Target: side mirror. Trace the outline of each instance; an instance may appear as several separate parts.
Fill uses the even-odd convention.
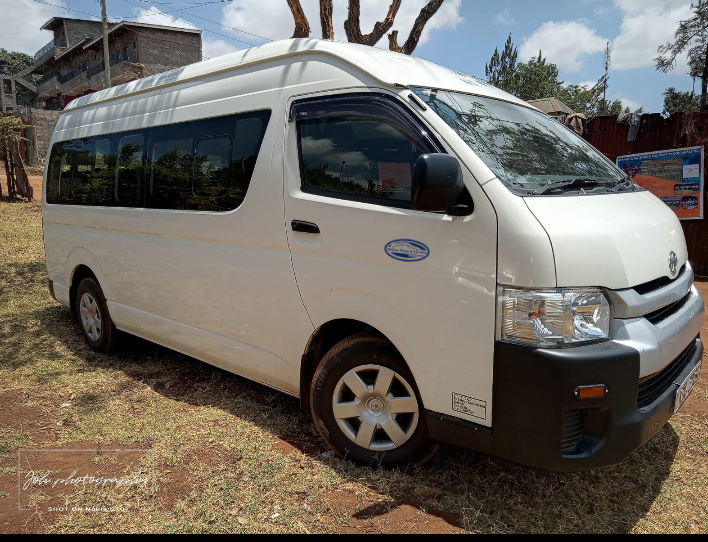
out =
[[[465,189],[463,181],[461,166],[456,158],[447,154],[424,154],[417,159],[414,169],[412,182],[411,201],[412,207],[417,210],[433,212],[442,212],[456,216],[462,216],[471,214],[472,206],[468,204],[460,204],[459,199]]]

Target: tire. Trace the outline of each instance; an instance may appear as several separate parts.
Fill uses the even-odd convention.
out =
[[[100,352],[107,353],[113,349],[117,332],[109,313],[106,301],[100,286],[94,277],[90,277],[81,281],[77,290],[75,303],[77,319],[84,339],[88,346]]]
[[[310,399],[311,411],[318,431],[329,446],[341,456],[360,464],[388,467],[421,464],[432,456],[438,447],[429,441],[423,405],[412,375],[400,354],[386,339],[368,334],[357,334],[339,342],[322,358],[313,377]]]

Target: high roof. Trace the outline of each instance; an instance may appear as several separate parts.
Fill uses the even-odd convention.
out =
[[[310,55],[326,55],[334,57],[368,74],[385,86],[392,87],[418,86],[444,89],[491,97],[529,107],[527,103],[488,84],[472,77],[424,60],[370,46],[310,38],[283,40],[236,52],[130,82],[75,99],[67,106],[66,110],[86,106],[205,77],[283,58]]]

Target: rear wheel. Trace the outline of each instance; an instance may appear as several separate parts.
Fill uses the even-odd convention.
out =
[[[76,305],[77,317],[86,343],[92,348],[105,353],[110,351],[114,346],[116,330],[108,311],[106,300],[100,287],[95,278],[89,277],[80,282],[76,295]]]
[[[323,358],[314,374],[311,395],[311,410],[318,430],[329,446],[342,456],[360,463],[387,466],[421,463],[431,456],[437,448],[429,442],[422,403],[411,373],[400,355],[390,343],[382,338],[366,334],[352,336],[335,345]]]

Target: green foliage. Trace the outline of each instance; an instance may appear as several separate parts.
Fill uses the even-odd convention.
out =
[[[25,53],[14,51],[8,51],[4,48],[0,48],[0,73],[4,72],[13,75],[34,64],[33,58]],[[20,85],[16,83],[16,94],[18,98],[24,96],[33,97],[32,93]],[[40,79],[40,75],[26,75],[25,80],[36,85]]]
[[[676,112],[694,112],[700,110],[700,98],[692,91],[686,91],[684,92],[678,91],[673,87],[669,87],[663,92],[664,100],[664,107],[663,114],[668,116]]]
[[[11,136],[18,136],[21,140],[21,130],[27,127],[20,118],[11,115],[9,116],[0,117],[0,146],[8,142]]]
[[[705,0],[698,0],[697,4],[691,4],[693,14],[691,18],[680,21],[672,42],[668,42],[657,49],[658,55],[655,60],[656,69],[665,73],[674,69],[677,57],[685,51],[687,52],[689,68],[688,74],[695,78],[701,79],[700,110],[708,109],[707,99],[708,95],[708,5]]]
[[[518,86],[519,80],[519,72],[517,64],[518,51],[512,42],[511,34],[510,33],[500,56],[497,47],[489,63],[485,65],[485,73],[488,82],[494,86],[507,92],[514,93]]]
[[[562,86],[557,97],[570,108],[577,113],[582,113],[588,116],[597,115],[601,104],[604,85],[606,80],[604,76],[599,79],[596,84],[589,89],[587,86],[573,85]]]
[[[32,57],[24,53],[13,51],[8,51],[4,48],[0,48],[0,72],[4,68],[7,73],[14,74],[29,66],[33,65],[34,62]]]
[[[588,116],[617,114],[629,112],[629,108],[623,106],[621,100],[605,101],[602,97],[608,78],[604,75],[591,87],[576,85],[566,85],[559,78],[559,72],[556,65],[547,61],[540,50],[538,55],[527,62],[517,63],[517,49],[513,44],[510,33],[501,56],[497,48],[485,68],[485,74],[489,83],[526,101],[552,97],[557,98],[577,113],[582,113]],[[642,112],[641,108],[635,112]]]
[[[549,97],[554,97],[558,96],[563,85],[563,81],[558,79],[558,69],[556,65],[547,62],[545,57],[543,57],[540,50],[538,57],[532,59],[526,63],[519,63],[518,67],[519,73],[519,79],[515,94],[524,101]]]

